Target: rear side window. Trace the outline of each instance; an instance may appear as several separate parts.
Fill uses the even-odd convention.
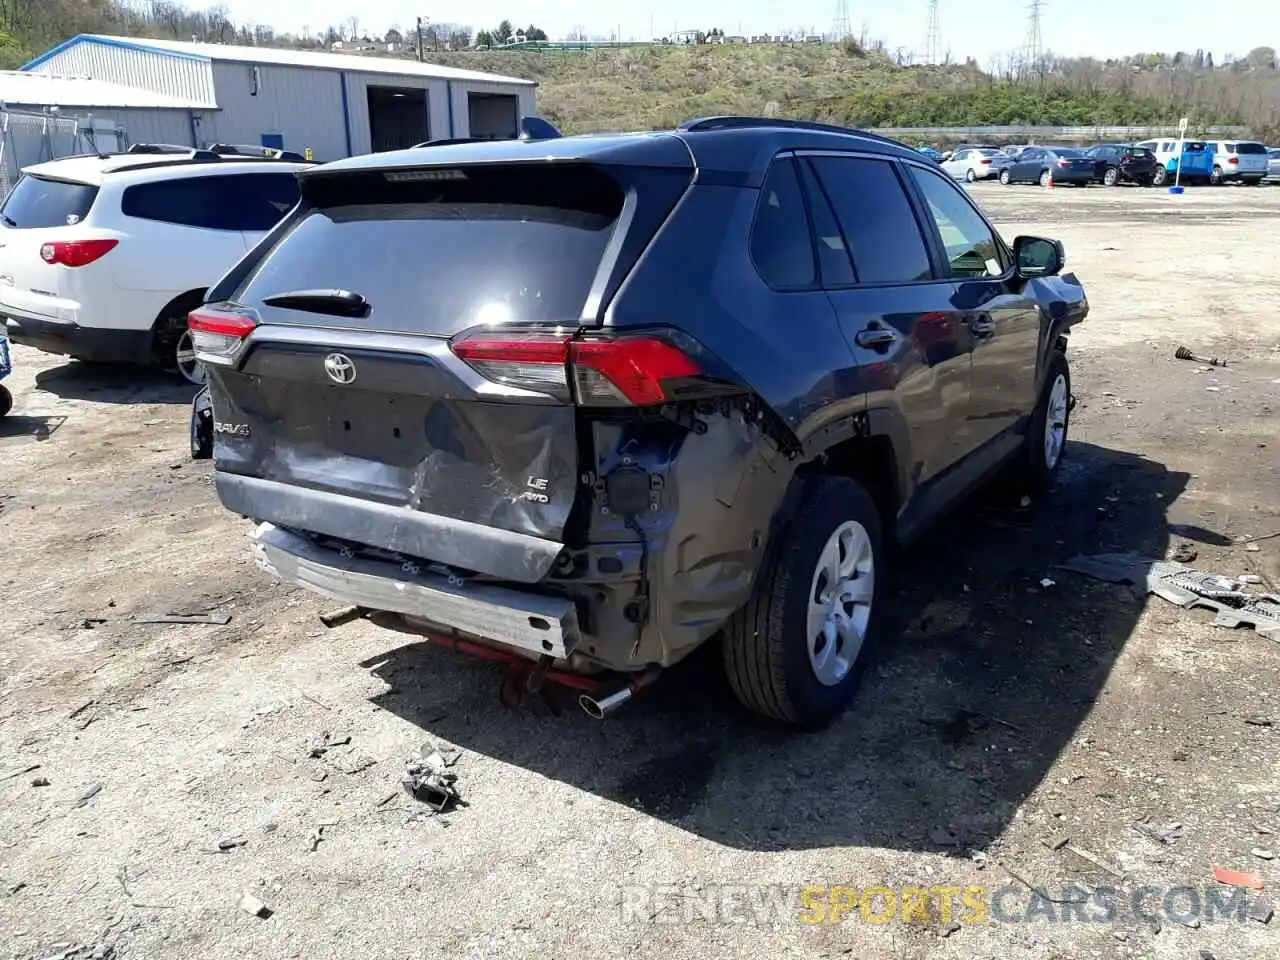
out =
[[[192,178],[165,180],[131,186],[125,189],[122,199],[122,211],[125,216],[186,226],[210,229],[239,229],[225,225],[228,220],[228,211],[224,210],[223,195],[219,187],[220,177],[196,177]]]
[[[1260,143],[1239,143],[1235,152],[1241,155],[1263,155],[1267,153],[1266,147]]]
[[[88,214],[98,194],[98,188],[87,184],[47,179],[26,174],[19,179],[0,208],[0,218],[9,228],[49,228],[73,225],[83,220]]]
[[[751,256],[761,277],[774,289],[798,289],[811,287],[817,279],[808,218],[794,160],[784,157],[773,164],[762,186],[750,242]]]
[[[414,173],[365,173],[316,178],[305,187],[310,209],[262,259],[234,298],[255,306],[270,296],[296,290],[341,288],[364,295],[372,309],[363,327],[400,332],[450,335],[478,324],[506,322],[578,324],[624,201],[621,187],[600,168],[567,164],[537,168],[467,169],[456,179],[414,179]],[[303,320],[306,313],[263,306],[264,315]]]
[[[810,160],[837,217],[860,283],[901,283],[928,280],[933,276],[927,249],[908,198],[890,162],[858,158],[816,157]]]
[[[296,204],[299,197],[299,185],[296,177],[288,173],[256,173],[227,176],[218,179],[225,197],[225,222],[233,229],[261,232],[270,231]]]

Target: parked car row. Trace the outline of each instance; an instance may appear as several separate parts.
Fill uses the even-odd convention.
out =
[[[1134,144],[1101,144],[1090,148],[1026,145],[1000,147],[965,143],[942,155],[939,166],[955,179],[970,182],[998,179],[1002,184],[1032,183],[1086,186],[1090,184],[1159,186],[1176,181],[1187,185],[1241,183],[1255,186],[1265,180],[1280,180],[1280,150],[1252,141],[1179,141],[1173,138],[1149,140]]]

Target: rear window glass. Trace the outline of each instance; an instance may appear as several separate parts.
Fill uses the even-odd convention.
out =
[[[311,208],[264,259],[234,299],[257,307],[267,297],[291,291],[340,288],[362,294],[372,305],[366,328],[447,335],[483,323],[578,323],[622,205],[622,193],[615,182],[595,169],[519,171],[469,172],[463,181],[388,181],[381,172],[314,181],[309,188]],[[268,315],[300,321],[308,315],[291,310],[259,307]]]
[[[1236,152],[1242,155],[1263,155],[1267,153],[1266,147],[1262,144],[1258,143],[1241,143],[1237,145]]]
[[[0,208],[0,218],[9,228],[47,228],[73,225],[83,220],[88,213],[98,193],[98,188],[91,185],[53,180],[27,175],[19,179]]]
[[[1151,151],[1145,148],[1136,147],[1125,148],[1125,155],[1132,157],[1151,157],[1152,155]]]
[[[1082,150],[1071,148],[1061,148],[1054,151],[1058,156],[1066,158],[1080,158],[1084,156],[1084,154]]]
[[[1206,148],[1206,144],[1202,142],[1189,141],[1183,144],[1183,151],[1191,153],[1204,152]]]

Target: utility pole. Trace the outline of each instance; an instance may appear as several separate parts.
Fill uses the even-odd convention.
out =
[[[943,58],[942,51],[939,12],[939,0],[928,0],[928,15],[924,58],[926,64],[936,64],[941,63]]]
[[[424,61],[423,17],[419,16],[416,19],[416,30],[418,58],[420,62]]]

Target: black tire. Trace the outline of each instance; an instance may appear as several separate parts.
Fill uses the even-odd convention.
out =
[[[1015,466],[1015,482],[1019,488],[1032,493],[1042,493],[1052,488],[1064,457],[1069,431],[1071,400],[1071,384],[1069,364],[1064,353],[1056,349],[1051,352],[1041,393],[1032,415],[1027,434]],[[1066,408],[1062,415],[1062,428],[1061,445],[1056,459],[1050,465],[1046,452],[1046,439],[1049,402],[1059,376],[1065,381]]]
[[[1118,169],[1114,167],[1109,167],[1104,171],[1103,180],[1104,185],[1113,187],[1119,185],[1120,181],[1120,177]]]
[[[753,598],[731,618],[724,631],[723,651],[728,680],[738,699],[750,709],[769,718],[808,729],[818,729],[830,723],[847,709],[867,664],[877,633],[885,573],[884,552],[879,515],[873,500],[859,483],[842,477],[820,476],[800,480],[798,507],[785,525],[780,524],[760,569]],[[851,521],[861,525],[870,543],[873,577],[870,615],[863,641],[843,678],[830,686],[819,681],[810,660],[807,631],[810,596],[820,556],[837,529]]]
[[[1013,182],[1009,171],[1007,169],[1000,171],[999,182],[1003,185],[1009,185]]]
[[[0,384],[0,419],[4,418],[12,410],[13,402],[13,398],[11,392],[5,387]]]
[[[201,389],[193,400],[190,418],[190,450],[192,459],[197,460],[211,459],[213,455],[213,418],[211,410],[201,410],[201,402],[207,393],[208,387]]]
[[[1167,169],[1162,166],[1157,168],[1152,177],[1152,184],[1156,186],[1162,186],[1167,182],[1168,174]]]
[[[966,183],[972,184],[976,180],[972,166],[966,170],[965,179],[964,177]]]
[[[1210,175],[1209,184],[1217,186],[1222,185],[1224,177],[1222,167],[1215,165]]]
[[[1044,169],[1039,176],[1039,184],[1043,187],[1049,186],[1052,182],[1052,172],[1048,169]]]

